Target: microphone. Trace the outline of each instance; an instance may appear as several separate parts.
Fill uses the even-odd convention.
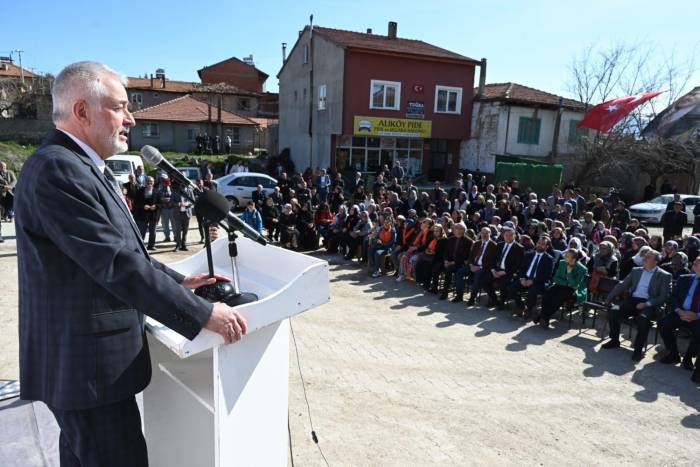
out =
[[[266,240],[262,235],[231,212],[229,202],[223,195],[211,190],[204,190],[195,202],[195,213],[213,222],[219,222],[225,219],[230,228],[237,230],[250,239],[264,245],[268,244]]]
[[[140,153],[147,162],[158,167],[166,172],[170,178],[180,184],[191,187],[195,193],[199,194],[195,203],[195,212],[199,215],[207,219],[212,222],[217,223],[225,219],[230,228],[237,230],[250,239],[264,245],[268,244],[263,236],[239,218],[230,212],[230,205],[228,200],[220,194],[211,190],[201,190],[195,185],[169,162],[165,159],[157,148],[149,145],[144,145],[141,149]]]
[[[165,159],[157,148],[149,145],[146,145],[141,148],[140,153],[143,158],[152,165],[156,166],[168,174],[169,178],[173,180],[173,181],[182,185],[191,187],[197,194],[200,190],[189,179],[173,166],[170,162]]]

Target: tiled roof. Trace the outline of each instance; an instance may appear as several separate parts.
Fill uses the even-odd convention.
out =
[[[262,128],[266,128],[269,126],[278,124],[278,119],[273,118],[251,117],[250,119]]]
[[[128,77],[128,89],[146,89],[161,92],[191,92],[201,84],[194,82],[177,81],[165,79],[165,88],[162,87],[162,79],[153,77],[153,88],[151,85],[151,78]]]
[[[266,78],[270,75],[267,74],[253,65],[251,65],[236,57],[231,57],[211,65],[205,66],[198,70],[198,72],[201,76],[201,72],[206,70],[226,63],[231,61],[235,61],[245,65],[250,66],[255,69],[258,73]]]
[[[331,41],[343,46],[351,48],[362,49],[379,52],[385,52],[427,57],[435,59],[445,59],[469,62],[475,64],[479,62],[476,60],[427,43],[419,40],[409,39],[399,37],[392,39],[385,35],[364,33],[314,26],[314,33],[324,37]]]
[[[217,107],[211,106],[211,119],[209,116],[209,109],[208,104],[199,100],[193,98],[189,95],[170,100],[160,104],[135,111],[133,115],[138,120],[172,121],[179,122],[215,122],[217,118]],[[221,109],[221,119],[224,124],[247,125],[256,125],[256,123],[250,119]]]
[[[474,100],[493,101],[504,101],[515,103],[540,105],[558,107],[560,98],[564,107],[572,110],[585,111],[587,106],[583,103],[572,99],[565,98],[533,88],[514,83],[501,83],[487,84],[484,89],[484,97],[478,97],[478,88],[474,89]]]
[[[3,60],[0,64],[0,77],[20,77],[21,75],[20,67],[10,62]],[[23,70],[23,74],[25,78],[34,78],[38,76],[34,74],[25,68]]]

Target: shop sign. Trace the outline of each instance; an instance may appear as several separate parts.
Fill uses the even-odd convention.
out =
[[[424,114],[424,101],[408,101],[406,111],[406,118],[411,119],[423,119],[425,115]]]
[[[380,117],[354,116],[354,134],[360,136],[379,136],[431,138],[432,122],[428,120],[400,119],[384,118]]]

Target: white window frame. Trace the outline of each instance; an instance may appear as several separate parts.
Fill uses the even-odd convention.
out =
[[[303,47],[303,64],[308,64],[309,62],[309,48],[308,44],[305,44]]]
[[[318,110],[326,110],[327,104],[327,85],[324,84],[319,86],[318,91]]]
[[[143,100],[142,97],[142,93],[138,92],[135,92],[131,94],[131,103],[134,104],[142,104]]]
[[[401,100],[401,82],[380,80],[371,80],[370,86],[369,99],[369,109],[390,110],[400,110]],[[393,107],[382,106],[380,107],[374,105],[373,98],[373,90],[376,85],[381,85],[385,86],[384,99],[383,103],[386,104],[386,86],[391,86],[395,88],[395,106]]]
[[[142,137],[160,137],[159,124],[155,122],[149,122],[144,124],[143,123],[142,132]]]
[[[463,88],[440,85],[436,85],[435,92],[434,109],[434,113],[461,115],[461,106],[462,102]],[[438,110],[438,98],[440,91],[447,92],[446,106],[445,110]],[[449,101],[449,93],[453,93],[457,94],[456,103],[456,111],[451,111],[447,110],[447,106]]]

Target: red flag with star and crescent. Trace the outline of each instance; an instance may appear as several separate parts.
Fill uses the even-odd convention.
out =
[[[645,92],[636,95],[617,98],[597,105],[587,112],[583,119],[577,125],[577,127],[585,127],[597,130],[603,132],[607,132],[634,109],[645,102],[662,93],[663,92]]]

